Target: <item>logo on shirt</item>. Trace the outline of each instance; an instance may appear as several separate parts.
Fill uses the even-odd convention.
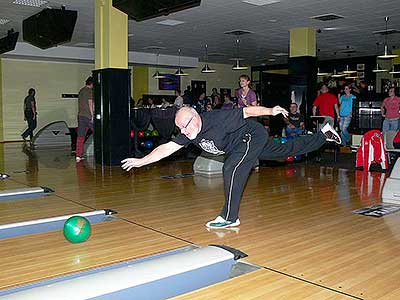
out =
[[[220,150],[215,146],[214,141],[210,140],[203,139],[199,142],[199,146],[205,151],[215,155],[220,155],[225,153],[225,152]]]

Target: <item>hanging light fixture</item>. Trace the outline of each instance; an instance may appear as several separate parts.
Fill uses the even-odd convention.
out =
[[[320,72],[320,68],[318,67],[317,77],[318,76],[326,76],[330,74],[326,72]]]
[[[181,50],[179,47],[178,52],[178,68],[176,72],[175,73],[176,76],[187,76],[190,74],[183,72],[185,71],[181,68],[180,64],[180,60]]]
[[[244,59],[240,58],[239,57],[239,45],[240,41],[238,38],[236,41],[236,58],[230,59],[235,61],[235,63],[232,68],[232,70],[247,70],[248,68],[247,66],[241,65],[240,66],[240,61]]]
[[[377,61],[376,66],[376,68],[372,70],[372,72],[377,73],[387,72],[389,70],[385,69],[382,69],[379,65]],[[377,53],[379,53],[379,42],[376,42],[377,49]]]
[[[350,70],[349,65],[346,65],[346,69],[342,72],[345,74],[350,74],[355,73],[358,71],[352,70],[351,69]]]
[[[165,78],[165,76],[159,73],[158,69],[158,65],[159,53],[157,53],[156,56],[156,72],[151,76],[155,79],[158,79]]]
[[[326,76],[330,74],[326,72],[321,72],[320,69],[320,67],[318,67],[317,70],[317,76]],[[318,56],[321,50],[319,47],[317,50],[317,58],[318,60]]]
[[[385,36],[384,41],[385,39],[384,48],[384,53],[383,55],[379,55],[378,58],[383,59],[391,59],[396,58],[400,55],[391,54],[388,49],[387,38],[387,26],[389,18],[387,15],[385,18],[386,27],[385,25]]]
[[[344,77],[345,75],[346,74],[341,74],[337,73],[336,69],[334,69],[333,74],[332,73],[331,77],[336,78]]]
[[[343,77],[346,75],[341,73],[339,73],[341,74],[337,73],[336,68],[334,68],[333,74],[330,76],[333,78],[338,78]],[[334,52],[334,55],[335,59],[333,60],[336,60],[336,56],[337,52]]]
[[[378,63],[376,63],[376,68],[371,71],[375,73],[381,73],[389,71],[386,69],[381,69]]]
[[[216,71],[216,70],[211,68],[208,64],[208,46],[209,45],[205,44],[205,64],[201,71],[203,73],[215,73]]]
[[[395,65],[393,65],[392,68],[392,70],[388,73],[393,74],[400,74],[400,71],[396,71],[395,69]]]

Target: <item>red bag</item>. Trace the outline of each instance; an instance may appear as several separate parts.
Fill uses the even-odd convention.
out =
[[[379,130],[371,130],[364,134],[360,142],[360,146],[357,151],[356,162],[356,168],[371,171],[378,171],[385,172],[388,168],[388,161],[386,152],[384,148],[384,142],[382,134]]]

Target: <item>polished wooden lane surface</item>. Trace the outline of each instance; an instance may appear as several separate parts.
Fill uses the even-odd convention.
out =
[[[86,207],[58,197],[54,195],[49,195],[41,197],[21,200],[0,201],[0,225],[19,222],[39,219],[66,215],[83,212],[92,211]]]
[[[210,180],[198,177],[169,180],[161,179],[160,176],[191,172],[191,162],[165,162],[142,168],[130,174],[124,173],[119,167],[105,168],[95,168],[88,162],[75,164],[72,157],[51,158],[50,163],[43,155],[36,159],[30,158],[22,153],[15,155],[12,148],[4,150],[5,156],[13,154],[14,160],[5,160],[5,169],[19,169],[32,166],[36,171],[29,174],[16,173],[12,179],[24,185],[47,185],[56,189],[56,194],[64,199],[95,209],[111,208],[119,212],[119,216],[132,222],[149,227],[200,245],[215,243],[230,245],[249,254],[249,261],[276,270],[365,299],[395,299],[400,291],[400,259],[398,255],[400,248],[400,219],[398,213],[377,219],[352,214],[351,210],[380,202],[379,189],[384,180],[380,173],[367,173],[306,165],[298,165],[285,167],[263,168],[250,176],[243,198],[240,217],[242,224],[238,229],[230,230],[208,231],[203,224],[218,214],[224,200],[222,180],[217,178]]]
[[[208,300],[212,299],[225,300],[262,300],[260,299],[275,300],[287,299],[294,300],[352,300],[355,298],[325,289],[291,278],[282,276],[278,274],[264,270],[258,270],[258,271],[234,278],[230,280],[183,295],[179,296],[173,299],[200,300]]]
[[[92,234],[88,241],[80,244],[73,244],[67,241],[63,236],[62,230],[36,234],[7,239],[0,241],[0,261],[1,265],[0,280],[0,289],[8,288],[14,286],[80,271],[92,268],[150,255],[186,246],[184,242],[162,235],[124,221],[117,221],[105,222],[92,225]]]

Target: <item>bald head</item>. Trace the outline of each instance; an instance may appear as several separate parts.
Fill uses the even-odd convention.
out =
[[[185,135],[187,137],[192,140],[196,138],[201,129],[202,125],[202,121],[201,118],[195,109],[188,107],[181,107],[183,108],[179,109],[175,117],[175,122],[176,126],[180,129],[181,133]]]
[[[189,116],[191,119],[191,117],[196,115],[197,114],[196,110],[190,107],[181,107],[177,112],[175,118],[175,122],[178,127],[179,127],[178,123],[181,123],[181,121]]]

